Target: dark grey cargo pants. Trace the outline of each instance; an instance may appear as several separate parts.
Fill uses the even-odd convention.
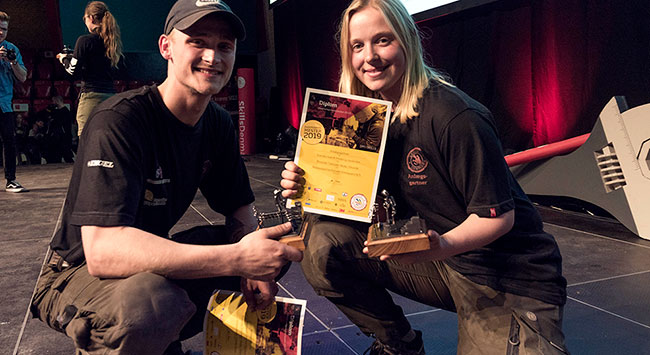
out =
[[[32,303],[32,314],[54,329],[68,335],[74,342],[78,354],[162,354],[173,341],[187,339],[202,331],[206,305],[214,289],[240,290],[240,277],[230,277],[190,280],[171,280],[153,273],[140,273],[124,279],[99,279],[88,274],[87,267],[84,263],[77,266],[66,267],[61,270],[48,266],[42,271]],[[208,226],[194,228],[175,235],[173,239],[180,242],[194,244],[226,244],[230,239],[222,226]]]
[[[311,229],[301,265],[305,275],[317,294],[328,298],[355,324],[367,335],[373,334],[384,343],[400,339],[411,328],[401,308],[395,304],[387,290],[428,305],[457,313],[458,323],[458,354],[565,354],[564,336],[561,330],[563,307],[545,303],[535,299],[497,291],[489,287],[472,282],[442,262],[428,262],[409,265],[399,264],[393,261],[383,262],[362,253],[363,243],[366,238],[367,224],[353,223],[343,224],[328,218],[311,216]]]

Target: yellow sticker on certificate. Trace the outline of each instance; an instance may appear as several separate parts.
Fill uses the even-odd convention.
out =
[[[305,184],[303,194],[297,199],[288,201],[288,205],[293,206],[298,200],[305,211],[325,215],[366,222],[371,222],[371,212],[375,199],[392,106],[391,102],[382,100],[316,89],[308,88],[305,95],[296,152],[294,161],[305,171]]]

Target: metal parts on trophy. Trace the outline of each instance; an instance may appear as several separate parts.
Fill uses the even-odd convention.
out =
[[[414,216],[409,219],[396,220],[397,211],[396,210],[397,206],[394,198],[386,190],[382,190],[377,200],[372,209],[372,224],[369,229],[367,242],[368,254],[371,257],[390,254],[399,254],[424,250],[430,247],[427,234],[425,221],[418,216]]]
[[[418,216],[414,216],[409,219],[401,220],[397,220],[392,223],[381,223],[373,224],[374,239],[379,239],[397,237],[421,234],[426,232],[426,226],[425,221]]]
[[[292,230],[286,235],[281,238],[280,241],[304,251],[304,246],[303,239],[306,231],[307,223],[304,223],[304,213],[300,202],[295,202],[294,207],[286,208],[286,199],[281,196],[281,190],[277,189],[273,191],[276,211],[268,212],[259,212],[254,206],[254,214],[258,221],[258,228],[266,228],[285,223],[290,221]]]

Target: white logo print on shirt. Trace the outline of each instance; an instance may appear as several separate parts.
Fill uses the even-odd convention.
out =
[[[89,160],[87,163],[87,167],[101,167],[108,168],[112,169],[114,166],[114,162],[110,161],[98,160]]]

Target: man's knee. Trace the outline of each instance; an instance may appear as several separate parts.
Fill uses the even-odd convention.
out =
[[[104,295],[98,295],[88,305],[81,308],[67,326],[66,332],[73,340],[78,348],[84,349],[101,348],[118,349],[129,353],[143,349],[160,349],[161,353],[171,342],[177,339],[182,328],[196,311],[196,307],[189,299],[186,292],[174,283],[159,275],[148,273],[140,273],[114,283],[106,290]]]
[[[170,323],[184,323],[195,313],[196,307],[190,300],[185,290],[163,276],[151,273],[140,273],[123,280],[115,285],[114,299],[113,303],[121,317],[131,323],[149,323],[155,327]]]

